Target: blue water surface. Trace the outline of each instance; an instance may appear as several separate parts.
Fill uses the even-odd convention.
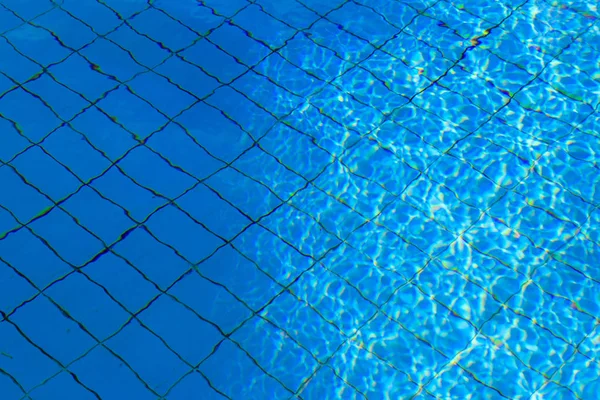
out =
[[[600,386],[600,4],[591,0],[468,0],[0,0],[0,400],[238,399],[596,399]]]

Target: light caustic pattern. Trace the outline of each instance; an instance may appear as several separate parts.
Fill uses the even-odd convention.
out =
[[[600,109],[600,14],[595,1],[510,0],[453,2],[449,0],[0,0],[0,391],[2,399],[293,399],[516,398],[592,399],[600,389],[600,272]]]

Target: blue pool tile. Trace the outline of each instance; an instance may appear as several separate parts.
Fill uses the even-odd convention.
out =
[[[92,28],[96,34],[104,35],[113,30],[122,23],[122,22],[113,11],[101,3],[90,0],[76,1],[78,0],[64,0],[61,7]]]
[[[443,185],[437,183],[426,177],[422,176],[413,181],[401,195],[401,199],[419,210],[429,218],[433,219],[440,223],[446,229],[455,234],[460,234],[466,230],[480,218],[482,211],[467,204],[459,200],[453,192]]]
[[[228,17],[232,16],[250,4],[247,0],[232,0],[224,3],[219,0],[203,0],[202,5],[212,10],[216,15],[220,15]]]
[[[196,219],[208,227],[211,231],[224,238],[230,240],[237,235],[249,225],[252,221],[242,214],[237,209],[226,202],[222,199],[213,191],[203,185],[198,185],[175,202]],[[229,222],[225,225],[221,222],[225,220]]]
[[[150,38],[173,52],[179,51],[193,44],[199,36],[189,28],[179,23],[174,19],[166,14],[154,8],[150,8],[130,19],[130,26],[135,30],[141,34],[145,34]]]
[[[163,339],[173,352],[191,365],[197,365],[212,352],[213,347],[223,338],[215,327],[200,318],[193,312],[180,303],[168,296],[162,295],[147,308],[139,314],[138,319],[155,335]],[[133,323],[125,328],[123,332],[129,329],[128,333],[137,337],[144,337],[158,344],[158,339],[151,335],[141,327],[133,328]],[[168,357],[172,358],[166,366],[177,366],[180,373],[185,368],[169,353]],[[152,376],[160,371],[148,371]],[[161,350],[167,353],[167,349],[161,346]],[[171,379],[180,378],[173,375]],[[154,380],[159,376],[153,376]],[[136,357],[134,352],[131,356]]]
[[[285,242],[279,237],[262,227],[257,225],[253,225],[233,241],[233,247],[253,262],[281,285],[286,286],[293,282],[303,272],[307,270],[314,264],[314,260],[309,257],[302,254]],[[268,248],[268,252],[264,251]]]
[[[103,4],[115,11],[121,18],[125,19],[129,18],[135,14],[141,12],[147,8],[148,8],[148,3],[144,0],[128,0],[127,2],[123,2],[120,0],[105,0]]]
[[[0,11],[0,33],[4,34],[6,32],[19,26],[23,22],[14,12],[13,8],[20,3],[15,3],[9,8],[5,8],[9,6],[6,4]],[[19,4],[23,4],[22,2]]]
[[[60,372],[61,368],[57,362],[46,355],[24,338],[15,326],[4,320],[0,323],[0,331],[1,345],[0,350],[4,356],[0,360],[0,367],[5,371],[16,379],[24,390],[28,391],[39,385],[44,381],[56,374]]]
[[[34,399],[49,400],[60,397],[66,400],[74,400],[78,399],[85,400],[92,400],[96,398],[95,394],[90,389],[83,386],[80,382],[76,381],[72,375],[67,372],[62,372],[55,376],[43,385],[36,388],[31,392]]]
[[[369,222],[359,227],[346,241],[352,246],[371,259],[376,266],[397,274],[407,281],[410,279],[427,264],[430,259],[426,253],[414,245],[408,242],[382,225],[377,225],[373,222]],[[402,253],[402,257],[397,256]]]
[[[368,140],[362,140],[345,154],[341,159],[342,163],[355,175],[376,182],[386,190],[394,195],[399,195],[418,177],[419,172],[405,163],[390,150],[380,147],[376,142]]]
[[[190,369],[183,361],[158,338],[136,320],[132,320],[125,328],[106,342],[106,346],[125,360],[151,390],[162,395]],[[161,359],[162,363],[156,363],[155,359]]]
[[[314,218],[326,231],[341,239],[345,239],[356,229],[367,220],[363,217],[346,205],[337,200],[323,191],[310,184],[307,188],[302,190],[298,193],[290,200],[290,204],[295,207]],[[319,205],[322,211],[316,212],[314,206]]]
[[[254,66],[271,53],[271,49],[262,43],[249,37],[243,29],[230,23],[225,23],[209,35],[208,39],[222,50],[248,67]]]
[[[171,83],[164,77],[152,72],[137,75],[132,81],[128,82],[128,87],[138,96],[150,103],[151,107],[166,115],[167,117],[172,118],[178,115],[197,101],[197,99]]]
[[[123,257],[127,260],[134,266],[151,282],[162,289],[166,289],[182,275],[190,269],[190,265],[167,246],[158,242],[143,228],[138,228],[132,232],[122,241],[113,247],[116,254]],[[116,262],[120,266],[122,263],[116,260],[104,260],[103,263],[112,263]],[[135,274],[130,274],[132,279],[138,280]]]
[[[39,147],[31,147],[15,159],[12,164],[29,183],[34,185],[45,195],[55,201],[61,200],[77,191],[81,184],[78,178],[69,171],[66,166],[56,161]]]
[[[207,153],[206,149],[202,146],[202,142],[197,143],[197,139],[204,139],[203,137],[197,138],[184,130],[181,125],[174,123],[170,123],[163,129],[153,135],[147,142],[148,147],[155,151],[167,160],[172,165],[190,174],[195,178],[201,180],[215,173],[220,169],[225,167],[225,163]],[[189,124],[185,124],[186,128],[190,129]],[[212,148],[207,149],[216,152]]]
[[[236,78],[243,74],[248,68],[243,64],[239,62],[233,57],[220,49],[217,46],[206,39],[201,39],[194,43],[194,45],[179,53],[186,61],[200,68],[209,75],[215,78],[220,82],[225,83],[230,83]],[[204,81],[212,83],[208,86],[213,87],[213,83],[206,78],[203,78]]]
[[[207,260],[198,265],[198,269],[205,278],[222,285],[244,302],[244,304],[254,311],[261,309],[282,290],[282,286],[273,279],[280,279],[274,270],[261,270],[261,266],[256,264],[230,245],[221,248],[212,256]],[[275,275],[266,275],[269,273],[275,273]],[[266,268],[268,266],[263,263]]]
[[[127,210],[129,216],[139,222],[145,220],[152,213],[168,201],[164,198],[155,196],[151,191],[138,185],[129,177],[124,174],[118,168],[113,166],[99,178],[93,182],[92,186],[100,192],[104,196],[118,204]]]
[[[145,265],[136,266],[139,270],[127,264],[125,260],[112,253],[107,253],[89,265],[84,269],[85,275],[98,284],[130,313],[136,313],[145,306],[159,294],[155,283],[151,283],[150,279],[156,278],[157,274],[144,268]],[[118,274],[119,280],[112,279]],[[146,277],[142,274],[149,273]],[[136,290],[130,290],[134,286]]]
[[[39,238],[35,236],[27,229],[22,229],[0,240],[0,249],[2,253],[2,259],[16,269],[20,271],[35,285],[39,288],[44,288],[56,280],[61,278],[74,270],[50,250],[50,248]],[[44,268],[38,268],[37,266],[43,263]]]
[[[43,14],[48,11],[52,9],[55,5],[49,0],[27,0],[23,1],[15,0],[7,0],[3,5],[23,18],[28,19],[32,19],[39,15]]]
[[[330,10],[336,9],[341,6],[345,2],[342,0],[334,0],[326,4],[318,0],[299,0],[301,3],[311,10],[322,16],[332,11]]]
[[[0,48],[5,56],[0,62],[0,71],[1,71],[10,77],[20,82],[24,82],[37,74],[42,72],[42,66],[38,65],[21,54],[8,42],[6,38],[2,37],[0,40]]]
[[[434,261],[421,271],[414,280],[414,284],[422,291],[428,295],[435,297],[435,300],[449,309],[457,316],[469,322],[475,327],[479,328],[493,316],[500,308],[501,304],[475,282],[473,282],[466,276],[455,271],[449,270],[445,268],[438,262]]]
[[[247,319],[251,316],[251,310],[238,300],[223,287],[203,278],[194,271],[175,284],[168,292],[178,301],[193,309],[198,315],[217,326],[220,330],[226,334],[230,333],[237,328]]]
[[[118,165],[123,172],[134,180],[140,185],[169,198],[174,198],[181,195],[193,186],[196,182],[196,180],[183,172],[174,169],[161,157],[144,146],[137,147],[127,154],[125,158],[120,161]]]
[[[243,9],[232,18],[232,21],[243,29],[248,32],[248,36],[265,44],[274,50],[283,46],[296,32],[296,30],[267,14],[258,6],[253,4]]]
[[[301,346],[309,352],[321,363],[326,361],[337,349],[345,339],[344,335],[332,324],[324,319],[308,304],[287,292],[283,292],[268,305],[261,314],[261,316],[271,322],[280,329],[284,336],[290,337],[297,341]],[[306,324],[302,321],[311,321],[311,324]]]
[[[122,360],[117,357],[103,346],[98,346],[85,357],[75,362],[70,368],[84,384],[92,389],[103,397],[131,396],[141,400],[148,400],[156,398],[156,393],[151,391],[134,373],[129,366],[125,365]]]
[[[125,81],[131,79],[137,74],[146,70],[146,68],[140,65],[123,49],[114,43],[103,38],[99,38],[91,44],[83,49],[79,52],[85,58],[96,66],[95,69],[103,73],[116,78],[120,81]]]
[[[345,127],[322,114],[318,108],[312,105],[306,105],[294,111],[288,116],[284,118],[283,123],[293,128],[306,135],[310,136],[316,145],[328,152],[334,156],[338,156],[353,145],[360,140],[359,134]],[[271,131],[285,130],[286,129],[277,124]]]
[[[287,60],[278,53],[272,53],[254,68],[255,71],[268,78],[291,93],[304,98],[315,92],[325,86],[326,82],[296,66]]]
[[[278,198],[263,185],[253,180],[232,168],[227,168],[210,177],[206,182],[207,185],[219,193],[223,198],[227,200],[234,206],[239,209],[253,220],[256,220],[272,211],[283,202]]]
[[[316,44],[334,52],[336,56],[347,62],[356,63],[364,60],[375,51],[375,47],[366,40],[360,38],[352,34],[342,30],[342,26],[324,19],[322,19],[311,26],[307,33],[314,46]]]
[[[82,57],[78,54],[73,54],[60,64],[54,65],[48,69],[55,79],[76,93],[82,96],[89,101],[93,101],[98,99],[110,90],[117,86],[118,82],[103,74],[94,69],[90,62]]]
[[[277,155],[280,163],[308,180],[313,180],[333,161],[333,157],[324,149],[313,144],[313,138],[306,133],[300,132],[280,123],[270,130],[260,141],[260,147],[271,155]],[[304,149],[301,155],[295,150],[299,148]]]
[[[563,386],[551,381],[548,381],[537,390],[536,395],[550,397],[554,396],[561,399],[570,400],[574,400],[578,398],[572,390],[567,387]]]
[[[267,78],[252,71],[248,72],[233,82],[232,87],[236,89],[245,95],[259,106],[276,117],[280,118],[288,114],[300,105],[304,100],[299,97],[279,86],[270,82]]]
[[[517,355],[521,363],[543,375],[550,376],[557,372],[561,365],[570,359],[576,349],[533,322],[529,319],[519,315],[503,307],[500,312],[491,319],[482,329],[483,334],[498,347],[502,347]]]
[[[290,26],[297,29],[306,29],[319,18],[319,15],[309,9],[299,2],[290,2],[282,3],[276,0],[259,0],[257,3],[263,11]]]
[[[319,369],[302,390],[301,394],[301,398],[307,400],[317,400],[339,398],[347,399],[349,400],[366,399],[366,397],[339,377],[329,365],[326,365]]]
[[[376,307],[362,296],[359,291],[352,287],[345,281],[318,264],[315,267],[303,274],[290,288],[291,293],[309,304],[326,320],[338,328],[344,335],[348,336],[354,333],[376,313]],[[314,282],[318,282],[326,289],[321,292],[314,292]],[[346,304],[342,309],[341,304]]]
[[[513,295],[518,292],[527,279],[523,272],[519,270],[519,265],[508,265],[494,256],[485,253],[470,245],[462,239],[458,239],[455,243],[452,244],[449,251],[441,255],[440,260],[441,265],[447,270],[451,271],[455,271],[468,278],[470,282],[479,286],[487,292],[485,295],[489,300],[489,293],[498,301],[502,303],[506,301]]]
[[[35,217],[38,216],[52,206],[52,202],[40,193],[36,188],[25,182],[21,176],[12,168],[8,166],[0,167],[0,177],[6,190],[0,193],[0,205],[7,208],[21,223],[26,223]]]
[[[156,212],[145,224],[158,238],[174,248],[191,263],[196,263],[202,260],[214,252],[216,248],[222,245],[223,241],[212,233],[207,230],[173,205],[170,205]]]
[[[0,310],[6,314],[12,313],[15,308],[22,305],[24,302],[34,297],[38,292],[31,284],[26,277],[18,274],[14,268],[0,261],[0,294]]]
[[[549,331],[555,336],[570,344],[575,345],[585,338],[586,332],[591,332],[596,322],[594,318],[577,310],[572,301],[551,294],[543,291],[536,283],[533,283],[522,287],[520,292],[511,299],[508,304],[515,312],[521,315],[525,315],[535,321],[537,325]]]
[[[600,366],[596,360],[591,360],[579,354],[575,354],[575,356],[569,360],[553,378],[552,381],[570,388],[573,393],[579,398],[586,398],[590,396],[594,396],[600,388],[600,382],[597,377],[600,373]]]
[[[227,399],[223,395],[211,388],[206,378],[197,371],[193,371],[192,373],[184,377],[175,387],[171,389],[166,397],[169,400],[185,400],[200,395],[203,399],[210,400],[222,400]]]
[[[196,104],[177,118],[176,121],[180,123],[191,137],[211,155],[225,162],[230,162],[234,160],[254,144],[252,137],[239,126],[235,121],[228,118],[218,109],[201,102]]]
[[[61,209],[55,208],[43,217],[31,223],[30,226],[34,232],[38,234],[49,243],[53,250],[57,252],[59,256],[73,265],[78,267],[82,266],[91,260],[100,252],[104,250],[104,246],[101,241],[87,231],[75,222],[74,218]],[[77,236],[77,240],[71,240]]]
[[[352,172],[350,168],[338,161],[327,167],[325,171],[314,181],[314,185],[348,206],[361,215],[366,218],[372,218],[381,212],[384,207],[395,198],[393,194],[385,189],[375,182],[372,181]]]
[[[97,236],[108,245],[112,244],[119,240],[129,229],[135,227],[135,222],[125,214],[125,210],[104,198],[96,191],[86,186],[84,187],[62,205],[67,212],[78,220],[80,224]],[[94,212],[90,212],[89,206],[94,206]]]
[[[77,50],[92,42],[96,37],[92,30],[82,22],[63,10],[59,9],[53,9],[53,10],[40,16],[34,20],[36,24],[54,33],[65,46]]]
[[[158,43],[134,30],[130,25],[120,25],[118,28],[106,36],[109,40],[129,53],[134,61],[144,67],[153,68],[159,65],[170,57],[173,54],[167,49]]]
[[[4,34],[4,37],[23,55],[36,63],[45,67],[59,62],[65,59],[72,52],[58,43],[49,32],[41,28],[36,27],[32,25],[24,24],[13,30]]]
[[[95,339],[102,341],[118,331],[127,321],[130,317],[129,313],[121,307],[105,293],[104,288],[92,282],[82,274],[72,274],[48,288],[45,293],[73,318],[83,326]]]
[[[203,6],[194,0],[185,0],[176,2],[172,2],[168,0],[158,0],[151,4],[154,7],[165,12],[168,15],[183,25],[191,29],[199,35],[205,35],[213,29],[220,25],[225,18],[217,16],[208,8]]]
[[[558,260],[574,268],[587,276],[597,280],[600,274],[598,272],[593,266],[595,264],[595,260],[600,252],[600,244],[595,242],[585,235],[581,233],[579,233],[563,247],[558,250],[553,256]]]
[[[397,33],[399,29],[393,26],[370,8],[361,5],[354,2],[349,2],[328,14],[328,20],[343,27],[345,31],[352,33],[358,37],[367,41],[375,46],[380,46]]]
[[[476,334],[476,329],[466,321],[445,308],[422,292],[415,285],[407,285],[399,290],[390,301],[383,308],[383,312],[395,321],[399,322],[401,326],[411,332],[420,339],[430,343],[433,348],[450,359],[467,346]],[[437,334],[443,330],[453,331],[452,335],[444,336]]]
[[[214,94],[208,98],[207,103],[219,109],[227,116],[233,120],[256,140],[264,135],[276,122],[276,118],[266,111],[257,106],[250,100],[238,92],[228,87],[223,87],[216,90]]]
[[[242,155],[233,163],[233,167],[240,172],[259,182],[272,193],[282,200],[286,201],[304,187],[307,183],[305,178],[289,170],[274,157],[257,147],[253,147]]]
[[[48,354],[63,365],[66,365],[81,357],[88,351],[97,344],[96,340],[78,326],[76,322],[64,315],[59,308],[44,296],[38,296],[32,301],[19,308],[11,318],[30,339],[39,346],[43,347]]]
[[[389,2],[385,0],[358,0],[355,2],[372,9],[378,14],[384,18],[386,22],[399,30],[409,25],[417,14],[416,10],[410,7],[407,7],[405,3],[401,2]]]
[[[175,90],[171,89],[173,93],[173,100],[177,99],[181,104],[185,98],[187,104],[206,97],[213,93],[216,88],[220,86],[217,80],[209,76],[196,66],[187,62],[180,58],[176,57],[171,57],[164,63],[155,68],[155,71],[167,78],[173,84],[177,85],[186,94],[179,92],[175,95]],[[185,108],[189,108],[189,104]],[[194,100],[189,97],[190,95]]]
[[[0,210],[0,237],[2,238],[14,229],[17,229],[21,224],[15,219],[13,215],[3,207]]]
[[[582,102],[593,107],[597,105],[598,101],[597,97],[592,94],[600,89],[600,83],[593,79],[593,73],[585,72],[575,68],[571,65],[556,60],[552,60],[539,78],[548,84],[554,89],[573,100]],[[560,78],[563,76],[568,76],[568,78]]]
[[[264,319],[257,316],[247,322],[230,337],[236,342],[265,370],[289,389],[295,392],[317,368],[318,362],[309,352],[294,341],[283,331]]]
[[[56,129],[62,123],[49,108],[40,100],[24,90],[20,88],[12,91],[0,98],[0,113],[8,120],[12,123],[15,123],[21,133],[29,140],[35,142],[39,142],[49,133]],[[29,117],[24,118],[25,114]]]
[[[349,69],[352,68],[353,64],[343,60],[331,50],[320,46],[316,46],[312,40],[310,35],[301,32],[288,41],[286,46],[278,50],[278,53],[290,63],[308,73],[315,76],[324,81],[329,81],[340,75]],[[307,57],[307,51],[311,53]]]
[[[292,395],[292,392],[272,377],[266,374],[256,365],[255,361],[235,344],[229,341],[224,341],[213,355],[199,367],[200,371],[206,376],[213,386],[231,398],[262,398],[270,396],[277,398],[286,398]],[[254,382],[254,385],[248,385],[248,382]]]
[[[451,363],[440,371],[440,373],[436,376],[425,386],[425,390],[436,397],[449,396],[460,398],[465,398],[477,396],[482,396],[487,399],[498,400],[506,398],[495,389],[485,385],[478,381],[478,377],[473,375],[457,364]]]
[[[380,312],[375,318],[362,328],[356,341],[361,345],[363,349],[368,349],[376,357],[392,366],[397,370],[409,376],[411,381],[420,384],[426,383],[431,377],[431,371],[436,371],[449,360],[438,352],[427,342],[417,339],[413,334],[399,326],[399,324]]]
[[[360,342],[347,342],[334,357],[329,361],[329,365],[334,369],[337,375],[350,384],[363,394],[367,398],[381,398],[382,387],[386,395],[395,398],[410,398],[419,388],[415,382],[410,380],[408,374],[395,368],[388,363],[378,357],[374,356],[367,350],[365,345]]]
[[[122,126],[134,135],[137,140],[141,140],[146,138],[152,133],[157,131],[168,122],[167,118],[163,115],[153,106],[146,101],[134,94],[131,89],[121,86],[116,90],[111,92],[105,97],[97,103],[97,107],[104,112],[116,123]]]
[[[67,126],[63,126],[46,138],[42,143],[42,147],[60,163],[66,166],[83,182],[87,182],[99,176],[110,167],[111,162],[100,152],[93,147],[86,141],[86,137]]]
[[[337,237],[324,230],[318,222],[311,216],[293,207],[285,203],[273,212],[259,223],[264,227],[280,237],[300,252],[313,258],[318,259],[323,256],[326,252],[340,243],[340,238]]]

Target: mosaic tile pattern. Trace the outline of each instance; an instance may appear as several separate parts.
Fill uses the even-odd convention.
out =
[[[600,67],[600,10],[594,1],[515,0],[454,2],[447,0],[0,0],[0,391],[2,399],[302,399],[517,398],[592,399],[600,389]]]

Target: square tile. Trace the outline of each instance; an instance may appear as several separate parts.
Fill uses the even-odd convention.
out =
[[[84,268],[84,274],[97,284],[101,285],[116,301],[128,311],[133,314],[137,312],[148,305],[150,301],[156,297],[158,293],[157,285],[149,279],[157,276],[146,277],[142,274],[145,272],[142,268],[141,273],[123,259],[112,253],[106,253],[97,260]],[[131,291],[131,287],[136,287],[135,291]],[[114,276],[119,276],[119,279],[114,279]]]
[[[276,0],[259,0],[257,3],[262,10],[288,25],[299,30],[309,28],[314,22],[320,18],[318,14],[304,6],[301,2],[296,2],[282,3]]]
[[[35,24],[47,29],[57,36],[63,44],[73,49],[78,50],[92,42],[97,36],[90,27],[60,8],[55,8],[50,11],[39,16],[35,20]]]
[[[29,391],[61,371],[62,367],[57,362],[46,355],[24,338],[15,326],[4,320],[0,324],[0,351],[3,356],[0,359],[0,367],[16,380],[25,391]]]
[[[154,71],[163,76],[169,79],[171,83],[177,85],[184,93],[178,92],[169,86],[169,90],[173,93],[172,100],[176,100],[180,107],[185,105],[182,111],[189,108],[189,105],[200,99],[206,98],[214,92],[214,90],[221,85],[215,78],[208,75],[195,65],[179,57],[171,57],[162,64],[155,68]],[[174,106],[163,103],[162,109],[165,110]],[[162,92],[161,95],[157,96],[157,100],[162,97]],[[158,102],[153,103],[158,105]]]
[[[91,27],[97,35],[104,35],[113,30],[122,23],[121,21],[114,12],[103,4],[92,0],[85,0],[81,1],[75,0],[64,0],[61,7]]]
[[[172,2],[168,0],[158,0],[151,5],[161,10],[177,21],[189,28],[199,35],[205,35],[218,26],[225,18],[215,15],[209,8],[205,7],[194,0],[185,0],[176,2]]]
[[[33,234],[27,229],[21,229],[7,236],[0,241],[0,250],[3,260],[17,270],[33,283],[38,288],[44,288],[73,271],[72,267],[67,264],[62,260],[38,237]],[[38,268],[42,264],[45,268]]]
[[[36,388],[31,392],[36,399],[43,400],[50,400],[57,397],[60,397],[66,400],[73,400],[77,399],[86,400],[92,400],[96,398],[95,394],[89,388],[85,387],[70,374],[69,372],[63,371],[42,385]]]
[[[252,313],[250,309],[233,296],[238,294],[234,292],[231,293],[224,287],[208,280],[202,277],[194,270],[189,273],[181,280],[176,283],[168,292],[174,299],[190,308],[201,317],[212,324],[216,325],[223,333],[228,334],[235,330],[246,320],[251,317]]]
[[[475,377],[469,372],[457,364],[451,363],[443,369],[440,372],[435,378],[424,387],[426,391],[436,397],[450,396],[458,398],[473,398],[476,396],[483,396],[488,399],[501,399],[505,397],[498,392],[495,388],[492,388],[478,381],[478,377]]]
[[[225,163],[209,154],[204,147],[180,125],[176,123],[169,123],[166,127],[153,135],[146,143],[149,148],[160,155],[176,168],[181,169],[199,180],[205,179],[219,170],[225,167]]]
[[[266,374],[257,366],[255,361],[235,344],[228,340],[220,344],[216,352],[198,368],[214,387],[231,398],[262,398],[272,396],[276,398],[286,398],[292,395],[291,391],[285,388],[276,380],[271,376]],[[254,385],[248,385],[248,382],[254,382]]]
[[[46,289],[45,293],[76,321],[82,325],[96,340],[102,341],[118,331],[130,318],[130,314],[119,305],[104,292],[105,288],[91,281],[84,274],[74,273]]]
[[[185,400],[200,395],[203,399],[210,400],[221,400],[226,399],[226,397],[213,389],[209,384],[206,378],[197,371],[193,371],[179,382],[169,391],[167,399],[172,400]]]
[[[223,238],[231,240],[246,228],[252,221],[242,214],[235,208],[219,197],[219,195],[204,185],[199,185],[177,200],[176,203],[193,216],[198,221],[202,223],[213,232]],[[222,221],[227,221],[226,225]]]
[[[11,316],[11,320],[18,326],[31,341],[41,347],[48,354],[63,365],[69,364],[85,355],[97,342],[94,338],[78,326],[77,322],[70,317],[65,316],[65,312],[45,296],[38,296],[32,301],[22,306]]]
[[[165,290],[190,269],[190,265],[186,261],[176,254],[174,250],[158,242],[148,233],[144,227],[140,227],[132,232],[123,240],[114,246],[115,253],[130,262],[147,280],[160,289]],[[120,261],[111,256],[111,257],[103,261],[107,266],[102,268],[113,268],[125,269],[125,265]],[[133,273],[129,273],[130,279],[138,281],[140,277]],[[146,299],[150,299],[149,293]],[[149,286],[146,291],[150,291]]]
[[[255,361],[259,365],[291,391],[296,392],[318,367],[318,362],[307,350],[291,339],[287,333],[261,318],[257,316],[247,322],[231,336],[232,340],[238,343]]]
[[[227,22],[209,34],[208,38],[212,43],[247,67],[253,67],[273,51],[268,46],[250,37],[245,30],[229,22]],[[253,12],[256,13],[256,7]],[[253,13],[251,10],[250,15]]]
[[[21,305],[26,301],[31,299],[38,294],[38,291],[26,277],[18,270],[1,261],[0,262],[0,310],[5,314],[11,314],[15,308]]]
[[[204,38],[197,41],[190,47],[179,53],[182,58],[192,65],[197,67],[207,76],[203,76],[201,82],[205,82],[209,85],[203,85],[202,89],[198,88],[198,93],[206,92],[206,86],[212,87],[215,83],[209,77],[215,78],[218,82],[228,84],[241,75],[248,69],[245,65],[238,61],[231,55],[218,48],[215,44]],[[196,72],[200,76],[202,75]]]
[[[81,267],[93,260],[97,255],[106,249],[102,242],[79,225],[71,215],[59,208],[55,208],[43,217],[33,222],[29,225],[33,231],[44,239],[61,258],[75,267]]]
[[[127,19],[136,14],[149,7],[148,3],[144,0],[130,0],[126,2],[122,2],[121,0],[104,0],[104,4],[108,6],[112,9],[116,11],[123,19]]]
[[[340,398],[351,400],[363,399],[367,398],[363,394],[359,392],[339,377],[329,365],[325,365],[318,370],[302,389],[299,394],[301,399],[310,400],[323,399],[324,397],[329,396],[333,393]]]
[[[309,96],[326,85],[326,82],[320,79],[313,74],[309,74],[306,70],[300,68],[284,58],[278,52],[273,52],[253,69],[260,74],[267,77],[274,82],[288,91],[298,96],[305,98]],[[287,44],[284,48],[285,50],[288,46]]]
[[[126,50],[131,56],[134,61],[144,67],[151,69],[156,67],[169,58],[172,54],[168,49],[154,41],[148,37],[134,30],[130,24],[123,24],[106,36],[110,41]],[[135,7],[134,0],[129,0],[128,3]],[[147,8],[148,4],[146,3],[143,8]],[[141,12],[141,10],[136,12]]]
[[[597,378],[600,373],[600,366],[596,360],[592,360],[579,354],[575,354],[575,356],[564,365],[558,373],[554,376],[552,380],[557,383],[570,388],[577,398],[586,398],[595,394],[600,388],[600,380]]]
[[[128,87],[138,96],[150,104],[150,106],[169,118],[173,118],[189,107],[197,101],[197,99],[179,88],[169,81],[164,77],[153,72],[149,72],[137,75],[134,79],[128,82]],[[165,68],[167,63],[161,65]]]
[[[69,214],[76,218],[79,223],[99,238],[107,245],[112,244],[119,240],[132,228],[136,225],[135,221],[128,217],[125,210],[104,198],[96,191],[86,186],[79,191],[65,202],[62,206]]]
[[[10,10],[16,13],[25,19],[32,19],[39,15],[44,13],[52,9],[54,5],[50,0],[30,0],[26,1],[12,0],[7,0],[4,5]]]
[[[364,60],[375,51],[375,47],[369,42],[341,29],[337,23],[331,22],[325,19],[320,19],[314,24],[306,32],[313,43],[312,46],[317,45],[332,51],[342,60],[352,63],[358,63]]]
[[[60,163],[66,166],[83,182],[88,182],[99,176],[111,166],[110,160],[86,141],[87,137],[67,126],[63,126],[50,135],[43,141],[41,146]]]
[[[262,42],[274,50],[285,45],[285,42],[295,34],[296,30],[291,28],[280,21],[262,11],[261,7],[253,4],[238,12],[232,19],[233,22],[249,33],[249,37]]]
[[[20,174],[14,169],[9,166],[2,166],[0,169],[0,179],[3,183],[4,190],[0,191],[0,204],[8,210],[21,223],[25,224],[33,219],[42,215],[50,209],[53,205],[51,201],[42,194],[33,186],[25,182]]]
[[[39,73],[43,73],[43,67],[20,54],[8,41],[5,37],[0,38],[0,49],[5,55],[1,61],[0,59],[0,70],[9,77],[22,83]],[[18,24],[23,22],[17,18]]]
[[[160,11],[155,8],[150,8],[136,15],[129,21],[132,27],[137,31],[148,36],[153,40],[167,48],[173,52],[179,51],[193,44],[199,35],[180,23],[172,17],[165,13]]]
[[[208,259],[199,264],[197,269],[203,276],[211,281],[224,286],[247,306],[254,311],[260,310],[280,292],[284,289],[276,280],[280,279],[280,276],[268,274],[275,271],[263,270],[261,266],[256,264],[229,244],[220,249]]]
[[[0,143],[0,161],[4,162],[8,162],[21,153],[28,147],[32,145],[30,140],[16,129],[17,128],[14,123],[4,118],[0,118],[0,129],[2,129],[3,133]]]
[[[38,64],[46,67],[52,64],[57,63],[63,60],[71,54],[72,50],[63,47],[48,31],[30,24],[24,24],[4,34],[4,36],[19,52]]]
[[[204,228],[175,206],[170,205],[156,212],[145,224],[158,238],[166,243],[186,258],[187,262],[195,264],[204,259],[215,251],[219,247],[225,243],[222,240]]]
[[[105,344],[108,348],[123,358],[140,377],[151,391],[164,395],[170,387],[178,381],[190,368],[157,337],[133,319],[128,325],[115,336],[111,337]]]
[[[93,63],[94,69],[107,75],[115,77],[121,82],[129,80],[139,73],[144,72],[146,68],[137,63],[126,50],[123,49],[113,42],[103,38],[99,38],[79,52],[89,62]]]
[[[155,335],[164,341],[176,355],[184,359],[187,364],[197,365],[212,353],[214,347],[221,341],[222,337],[218,330],[212,325],[201,319],[191,310],[169,296],[163,294],[138,315],[138,319]],[[150,342],[159,341],[152,335],[148,334],[146,330],[139,327],[134,334],[132,329],[129,333],[138,337],[146,337]],[[180,362],[164,347],[164,353],[171,359],[171,365],[181,366],[178,372],[182,373],[184,369]],[[131,323],[126,329],[133,328]],[[148,373],[159,373],[157,370]],[[173,380],[179,377],[173,376]]]
[[[158,111],[148,102],[137,96],[128,88],[121,86],[116,90],[111,92],[105,97],[97,103],[97,107],[112,119],[112,121],[124,128],[132,134],[136,140],[143,140],[153,133],[157,131],[167,123],[168,119]]]
[[[353,2],[347,2],[341,7],[334,10],[327,15],[327,19],[334,23],[339,24],[343,29],[368,42],[375,46],[380,46],[399,32],[398,28],[393,26],[389,23],[379,14],[374,11],[370,8]]]
[[[164,159],[146,147],[141,145],[128,153],[126,157],[119,161],[118,165],[123,173],[130,177],[139,185],[153,191],[156,195],[168,198],[173,199],[183,194],[197,183],[195,179],[181,171],[174,168]]]

